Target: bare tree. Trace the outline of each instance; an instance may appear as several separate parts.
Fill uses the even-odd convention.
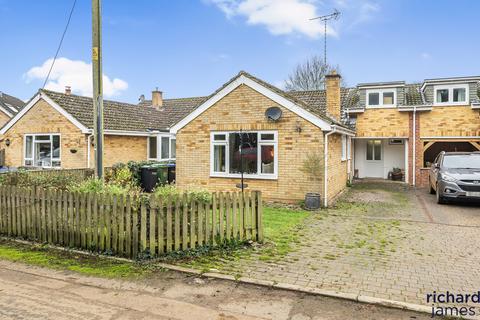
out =
[[[325,88],[325,76],[334,70],[339,73],[338,67],[334,67],[328,64],[325,64],[322,56],[314,55],[302,63],[298,64],[285,82],[285,90],[289,91],[308,90],[321,90]]]

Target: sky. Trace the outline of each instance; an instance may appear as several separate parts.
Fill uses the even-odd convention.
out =
[[[270,83],[280,87],[297,64],[312,56],[323,54],[323,24],[310,18],[331,13],[335,8],[341,12],[340,20],[329,22],[327,41],[328,45],[328,63],[338,66],[347,85],[353,86],[358,83],[401,80],[416,82],[427,78],[480,75],[480,45],[477,20],[480,9],[480,1],[467,0],[201,0],[103,0],[103,50],[104,94],[107,99],[136,103],[142,93],[149,99],[152,90],[158,87],[166,98],[201,96],[210,94],[240,71],[244,70]],[[64,29],[73,0],[0,0],[0,90],[28,101],[42,86]],[[91,0],[77,0],[70,25],[46,88],[62,92],[67,84],[75,94],[91,95]]]

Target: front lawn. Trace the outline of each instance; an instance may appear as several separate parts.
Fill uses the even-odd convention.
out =
[[[187,267],[192,267],[207,272],[213,270],[220,270],[228,272],[231,266],[230,262],[242,260],[257,259],[264,261],[278,261],[294,249],[302,234],[304,220],[313,213],[302,210],[295,210],[283,208],[265,206],[263,211],[264,233],[264,244],[260,245],[253,244],[225,246],[194,256],[187,257],[183,260],[169,262],[178,263]]]

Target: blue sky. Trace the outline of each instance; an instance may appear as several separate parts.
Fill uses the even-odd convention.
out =
[[[322,29],[318,22],[308,21],[311,16],[331,13],[335,7],[343,13],[340,20],[331,24],[328,39],[330,64],[339,65],[347,84],[393,80],[420,81],[426,78],[473,75],[480,75],[480,42],[478,38],[478,16],[480,1],[464,0],[404,0],[400,1],[360,0],[210,0],[103,0],[103,60],[106,79],[106,97],[134,103],[143,92],[148,98],[152,89],[159,87],[167,98],[208,95],[241,70],[245,70],[275,85],[281,85],[295,65],[312,55],[323,53]],[[53,57],[72,3],[70,0],[0,0],[0,90],[27,100],[42,86],[49,59]],[[77,5],[55,68],[48,87],[59,90],[69,83],[75,93],[87,94],[92,90],[89,78],[91,42],[91,0],[78,0]]]

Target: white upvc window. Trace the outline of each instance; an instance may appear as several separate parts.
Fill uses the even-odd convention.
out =
[[[397,95],[395,89],[374,89],[370,90],[366,90],[366,106],[370,108],[394,108],[397,104]]]
[[[228,132],[211,132],[210,169],[210,175],[213,177],[225,177],[240,178],[242,171],[245,178],[269,179],[277,179],[278,175],[278,136],[276,131],[248,131],[240,132],[234,131]]]
[[[346,135],[342,135],[341,138],[342,155],[341,157],[342,161],[348,160],[347,159],[347,137]]]
[[[176,159],[176,137],[168,134],[159,134],[157,135],[148,137],[147,158],[149,160],[161,161],[174,160]]]
[[[369,161],[381,161],[382,159],[382,141],[380,140],[369,140],[367,141],[366,152],[366,160]]]
[[[469,96],[469,89],[468,84],[459,84],[457,85],[440,85],[434,86],[434,105],[464,105],[468,104]]]
[[[24,165],[29,166],[49,168],[55,167],[56,168],[61,167],[61,143],[60,134],[50,134],[28,134],[24,136]]]

